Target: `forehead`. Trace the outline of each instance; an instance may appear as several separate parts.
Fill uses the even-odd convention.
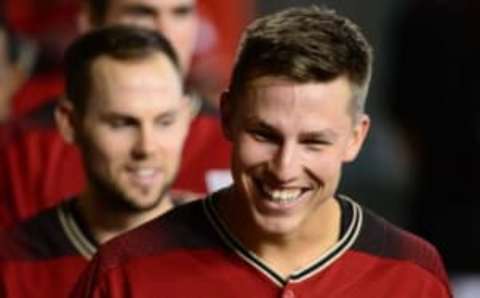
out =
[[[180,6],[193,5],[197,2],[194,0],[110,0],[110,9],[120,8],[124,7],[133,6],[144,6],[149,7],[153,9],[160,10],[166,10]]]
[[[352,97],[352,92],[351,85],[347,79],[342,77],[326,82],[297,82],[280,77],[271,77],[267,76],[254,79],[247,83],[244,101],[250,105],[254,104],[257,105],[261,103],[269,103],[287,108],[311,106],[323,106],[328,103],[334,105],[343,106],[349,103]]]
[[[107,56],[100,57],[93,62],[91,69],[92,91],[90,97],[95,99],[90,105],[97,103],[102,105],[111,104],[125,104],[126,101],[135,100],[146,100],[151,101],[161,97],[163,102],[173,101],[180,97],[182,93],[182,84],[180,75],[172,63],[165,55],[158,53],[146,58],[138,60],[121,61]]]
[[[301,83],[295,82],[280,78],[272,77],[264,77],[250,81],[246,86],[245,97],[237,99],[241,103],[237,107],[244,119],[254,120],[258,120],[285,127],[292,125],[306,125],[310,126],[324,123],[345,122],[350,122],[349,105],[352,94],[349,82],[346,78],[340,78],[327,82]]]

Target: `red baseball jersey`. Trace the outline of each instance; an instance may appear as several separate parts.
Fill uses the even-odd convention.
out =
[[[74,204],[75,200],[69,200],[58,206],[45,211],[33,218],[6,230],[0,231],[0,297],[5,298],[30,297],[68,297],[79,276],[86,266],[89,260],[96,251],[96,244],[83,227],[75,211]]]
[[[343,298],[347,297],[432,298],[452,297],[441,259],[434,248],[423,240],[396,227],[347,198],[339,198],[342,208],[341,235],[336,245],[321,255],[309,265],[285,278],[240,243],[218,216],[215,207],[216,194],[206,200],[194,202],[176,209],[162,217],[111,242],[103,247],[80,280],[72,297],[127,297],[131,298],[160,297],[264,297],[314,297]]]
[[[14,95],[11,100],[12,105],[10,113],[11,113],[10,118],[15,119],[23,117],[37,108],[49,102],[53,98],[64,93],[64,79],[60,69],[56,69],[49,72],[36,75],[34,75],[24,83]]]
[[[0,128],[0,226],[7,226],[24,219],[31,217],[40,211],[58,204],[63,198],[72,196],[81,192],[85,185],[84,171],[80,154],[76,147],[65,143],[55,126],[54,115],[55,102],[51,101],[26,117],[8,124]],[[174,190],[201,193],[211,192],[230,183],[230,143],[224,139],[218,115],[216,111],[204,104],[192,123],[186,141],[177,180],[173,187]]]

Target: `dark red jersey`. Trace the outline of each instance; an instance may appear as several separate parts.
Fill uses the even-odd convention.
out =
[[[22,87],[16,92],[11,100],[12,102],[11,113],[10,118],[15,119],[28,115],[28,113],[45,104],[58,95],[64,93],[64,79],[60,70],[52,70],[51,72],[35,75],[24,83]]]
[[[80,280],[72,297],[127,297],[131,298],[158,297],[264,297],[310,297],[343,298],[348,297],[363,298],[385,297],[392,298],[444,298],[451,296],[442,261],[434,248],[423,240],[390,224],[347,198],[339,198],[342,208],[342,220],[341,235],[336,245],[321,255],[308,266],[284,278],[242,245],[228,229],[216,213],[215,205],[216,194],[206,200],[194,202],[176,209],[162,217],[111,242],[103,247]]]
[[[75,212],[74,199],[63,203],[55,208],[49,209],[28,220],[9,229],[0,232],[0,298],[68,297],[81,272],[85,269],[89,260],[96,251],[96,245],[86,233]]]
[[[50,101],[50,103],[21,119],[0,128],[0,226],[7,226],[26,218],[30,217],[44,209],[58,204],[63,198],[78,194],[85,187],[85,178],[80,153],[76,147],[65,143],[55,126],[53,113],[56,102]],[[229,164],[230,160],[230,145],[223,137],[218,115],[212,110],[203,107],[193,121],[184,148],[182,160],[174,190],[198,193],[208,193],[230,182]]]

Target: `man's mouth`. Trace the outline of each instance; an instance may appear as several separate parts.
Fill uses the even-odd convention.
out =
[[[270,201],[280,204],[289,204],[299,200],[302,196],[307,190],[307,188],[287,188],[289,189],[283,188],[276,188],[272,187],[267,184],[263,183],[259,183],[260,188],[265,195],[265,198]]]
[[[135,183],[141,186],[148,186],[154,183],[156,179],[160,172],[157,168],[129,168],[128,171],[131,178]]]

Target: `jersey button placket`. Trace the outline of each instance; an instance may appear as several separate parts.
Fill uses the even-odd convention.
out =
[[[296,296],[293,290],[288,288],[289,287],[286,287],[283,292],[281,296],[283,298],[295,298]]]

